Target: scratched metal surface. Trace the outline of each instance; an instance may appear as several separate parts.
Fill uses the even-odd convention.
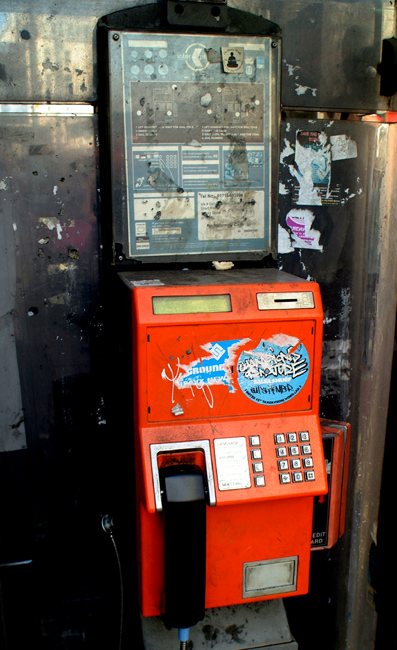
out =
[[[331,648],[372,648],[375,639],[376,613],[367,597],[370,544],[376,535],[394,339],[397,263],[395,236],[397,224],[395,207],[396,125],[362,122],[292,119],[283,121],[280,164],[279,265],[284,271],[319,281],[324,308],[324,333],[320,414],[352,424],[350,475],[345,534],[340,545],[330,552],[331,564],[325,556],[313,558],[313,585],[305,606],[314,612],[323,593],[332,605],[328,610]]]
[[[359,2],[332,0],[294,2],[275,0],[268,2],[249,0],[242,7],[239,0],[232,0],[229,5],[260,15],[278,24],[283,32],[282,100],[283,106],[335,110],[374,110],[388,108],[387,99],[379,96],[379,76],[376,69],[381,59],[382,39],[394,36],[395,6],[388,0],[363,0]],[[95,101],[97,96],[98,69],[96,53],[96,23],[101,16],[137,4],[150,4],[146,2],[126,3],[121,0],[94,0],[82,3],[76,0],[60,3],[53,0],[0,0],[0,101]]]

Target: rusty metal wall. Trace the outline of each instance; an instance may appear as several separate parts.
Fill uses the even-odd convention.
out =
[[[103,609],[109,584],[103,582],[103,568],[115,570],[98,526],[102,509],[115,502],[110,480],[123,472],[114,465],[122,435],[111,428],[105,400],[106,379],[118,370],[108,364],[102,324],[113,315],[104,311],[101,278],[110,272],[101,265],[100,210],[100,186],[98,175],[97,85],[104,71],[97,66],[96,25],[100,16],[132,5],[120,0],[67,0],[0,0],[0,270],[2,281],[0,292],[0,389],[0,519],[8,525],[0,527],[0,585],[3,596],[2,630],[7,650],[38,640],[46,647],[64,647],[70,638],[77,648],[100,642],[104,612],[113,620],[115,592],[111,590],[111,607]],[[370,650],[374,643],[376,617],[367,580],[371,545],[375,542],[396,307],[395,186],[396,126],[339,119],[349,112],[369,112],[394,107],[395,101],[379,95],[382,39],[395,36],[395,4],[384,0],[300,2],[278,1],[241,3],[237,0],[229,4],[259,14],[281,25],[283,33],[282,100],[284,115],[281,133],[279,263],[284,270],[320,281],[325,309],[325,337],[321,409],[324,416],[352,422],[351,472],[346,533],[338,548],[313,560],[313,588],[307,600],[290,599],[290,613],[297,626],[301,649],[310,648],[309,625],[320,635],[318,641],[331,650]],[[317,182],[317,188],[302,185],[304,133],[318,133],[319,149],[330,165],[330,181]],[[330,112],[320,121],[316,112]]]

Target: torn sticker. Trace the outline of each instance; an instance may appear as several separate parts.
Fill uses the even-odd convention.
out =
[[[302,248],[323,251],[323,247],[319,242],[321,234],[320,232],[312,228],[312,226],[315,216],[311,210],[305,209],[291,209],[286,216],[286,225],[290,228],[291,234],[291,243],[294,248]]]
[[[337,135],[335,136],[330,136],[331,150],[331,157],[333,161],[340,160],[348,159],[357,158],[357,143],[348,136],[346,135]]]
[[[211,385],[224,385],[228,386],[230,392],[235,392],[236,388],[233,385],[231,367],[234,361],[236,354],[236,350],[243,345],[249,342],[249,339],[238,339],[205,344],[201,346],[210,356],[198,359],[187,365],[179,365],[181,372],[176,382],[177,388],[183,388],[192,386]]]
[[[328,197],[331,178],[331,146],[328,142],[327,135],[322,132],[314,131],[299,131],[296,133],[295,154],[295,167],[291,166],[289,168],[291,173],[297,180],[299,184],[299,195],[297,200],[297,204],[304,205],[322,205],[322,198]]]
[[[291,241],[291,236],[289,232],[284,228],[280,225],[278,225],[278,254],[287,254],[293,252],[295,249]]]
[[[301,391],[305,384],[309,374],[310,365],[308,353],[303,343],[297,338],[286,334],[280,333],[267,340],[262,339],[259,345],[253,350],[244,350],[240,355],[237,366],[238,380],[241,389],[248,398],[260,404],[274,405],[283,403],[290,400]]]

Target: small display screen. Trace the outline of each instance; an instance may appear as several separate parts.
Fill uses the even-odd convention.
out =
[[[231,298],[229,294],[221,294],[217,295],[204,295],[182,296],[157,296],[152,298],[153,312],[156,315],[204,313],[223,313],[232,311]]]

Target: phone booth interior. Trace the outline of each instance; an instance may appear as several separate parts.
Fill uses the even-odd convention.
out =
[[[173,627],[188,627],[204,616],[204,609],[306,593],[308,586],[314,496],[327,492],[327,486],[318,413],[322,338],[322,308],[318,286],[270,268],[214,274],[210,272],[150,273],[126,273],[121,275],[131,294],[133,321],[133,357],[138,526],[139,588],[143,616],[169,615]],[[198,492],[192,484],[202,482]],[[172,481],[181,482],[179,492]]]
[[[318,411],[322,337],[322,308],[318,285],[272,269],[246,268],[226,272],[163,270],[167,264],[233,260],[248,264],[276,253],[281,35],[278,26],[265,19],[218,3],[169,3],[158,3],[111,14],[103,19],[99,33],[109,74],[106,95],[109,143],[109,192],[102,194],[112,215],[113,263],[124,265],[119,274],[126,288],[132,317],[132,345],[139,599],[144,618],[165,614],[168,627],[188,628],[202,619],[206,609],[264,601],[308,592],[314,497],[328,491]],[[146,270],[143,262],[164,265],[161,271]]]

